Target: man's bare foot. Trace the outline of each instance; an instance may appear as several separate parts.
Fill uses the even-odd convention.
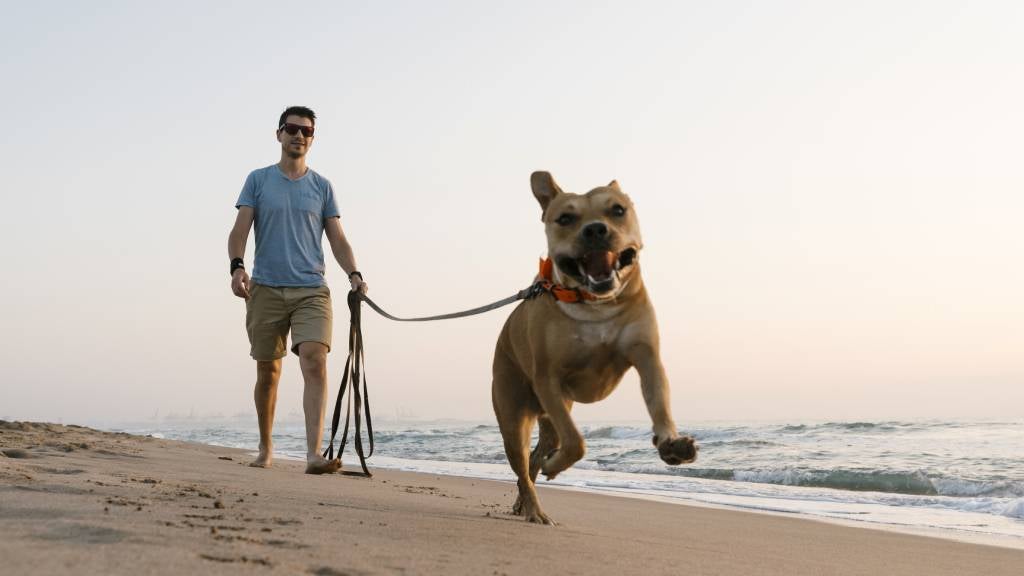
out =
[[[267,468],[271,467],[272,457],[272,451],[265,451],[261,450],[255,460],[248,465],[252,467]]]
[[[315,457],[307,457],[307,467],[304,473],[311,474],[327,474],[336,472],[342,467],[341,459],[337,458],[329,460],[318,455]]]

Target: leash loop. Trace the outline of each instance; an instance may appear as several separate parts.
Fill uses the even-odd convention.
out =
[[[339,427],[342,403],[346,390],[351,382],[343,432],[337,454],[340,459],[347,443],[350,420],[350,416],[354,413],[355,426],[353,443],[362,469],[362,475],[372,477],[364,461],[373,454],[374,445],[367,384],[364,365],[365,359],[361,326],[361,313],[359,292],[349,292],[347,300],[350,311],[350,322],[348,356],[339,389],[332,418],[331,435],[328,446],[323,455],[329,459],[334,459],[334,443]],[[363,412],[365,412],[366,423],[369,445],[369,454],[364,453],[361,430]],[[360,392],[360,379],[363,387]]]

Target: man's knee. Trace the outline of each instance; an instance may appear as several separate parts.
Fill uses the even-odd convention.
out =
[[[325,366],[328,347],[320,342],[307,341],[299,344],[298,349],[298,353],[301,363],[306,366]]]
[[[257,382],[265,386],[272,386],[276,384],[281,373],[281,360],[274,360],[272,361],[257,361]]]

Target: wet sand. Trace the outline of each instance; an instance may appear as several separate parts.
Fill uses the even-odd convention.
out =
[[[373,479],[344,475],[303,475],[304,463],[277,459],[269,470],[248,467],[251,452],[59,425],[0,422],[0,565],[4,574],[311,574],[323,576],[386,574],[713,574],[745,576],[811,574],[1020,575],[1024,566],[1024,551],[762,514],[690,506],[539,487],[542,503],[559,527],[533,526],[510,514],[515,492],[514,483],[376,470]]]

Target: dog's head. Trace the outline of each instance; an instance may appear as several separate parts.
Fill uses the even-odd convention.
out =
[[[615,297],[633,274],[637,273],[637,258],[642,245],[638,221],[631,201],[615,181],[582,194],[567,193],[562,191],[548,172],[537,171],[531,175],[531,188],[543,210],[542,220],[545,224],[549,254],[559,275],[558,281],[567,287],[583,289],[602,299]]]

